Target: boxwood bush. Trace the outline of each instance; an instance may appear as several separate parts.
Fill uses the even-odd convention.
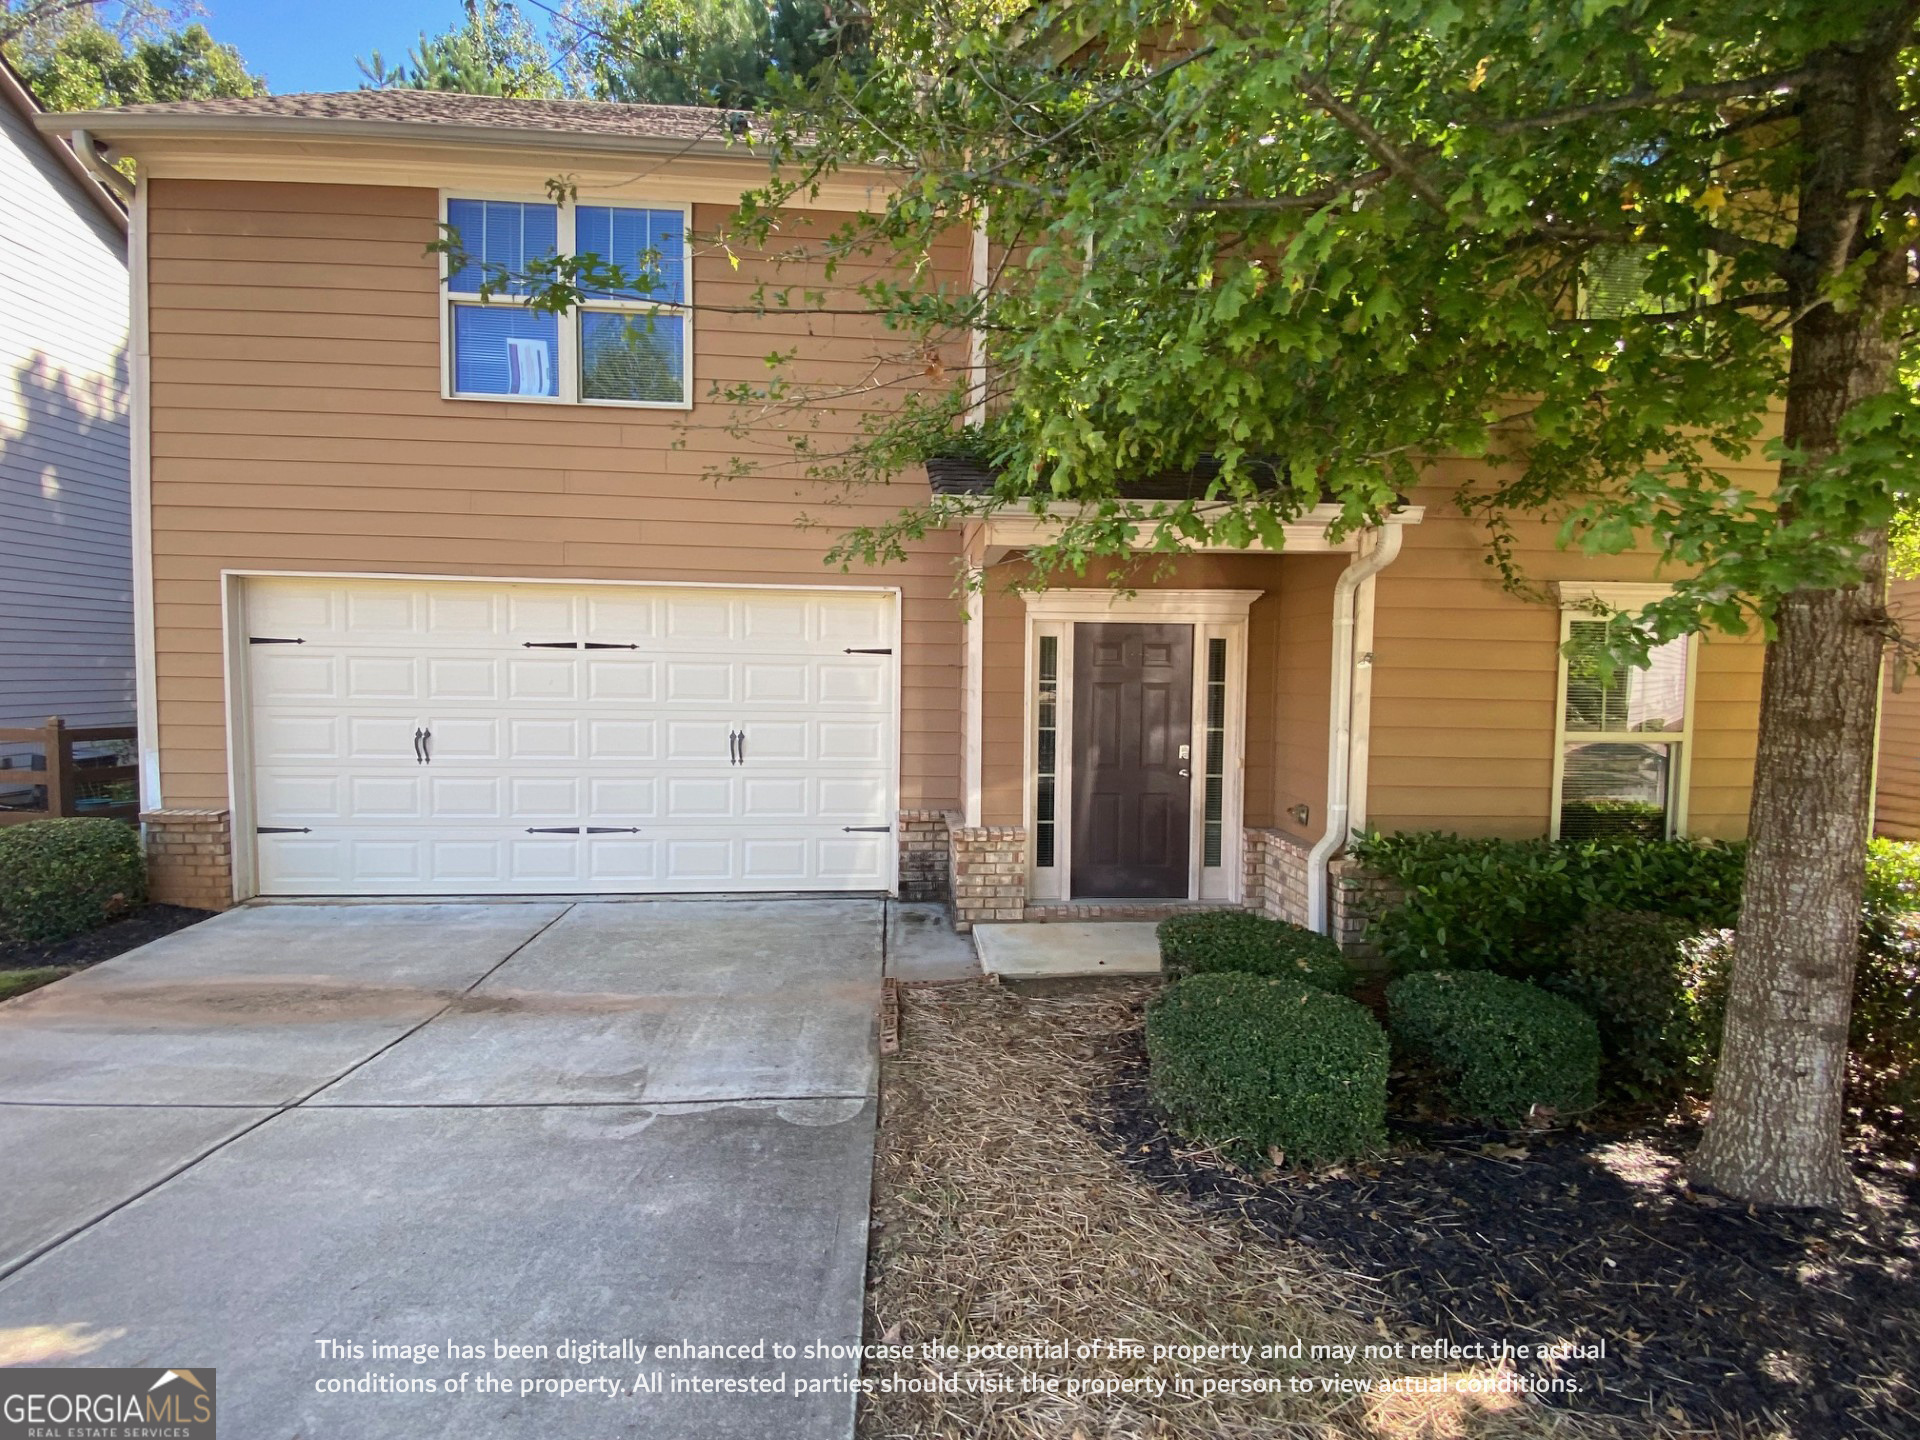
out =
[[[1293,978],[1330,992],[1343,994],[1351,988],[1355,976],[1333,939],[1300,926],[1246,911],[1212,911],[1173,916],[1161,921],[1157,930],[1163,969],[1170,980],[1194,974],[1229,971]]]
[[[1360,1154],[1383,1142],[1389,1045],[1381,1025],[1359,1003],[1294,980],[1236,972],[1198,974],[1171,984],[1149,1008],[1146,1027],[1152,1097],[1182,1134],[1216,1147],[1241,1164],[1260,1165],[1276,1151],[1289,1160],[1312,1165]]]
[[[1449,1098],[1464,1117],[1515,1126],[1535,1118],[1536,1105],[1562,1115],[1590,1110],[1596,1102],[1601,1043],[1594,1020],[1575,1003],[1528,984],[1487,971],[1428,971],[1399,978],[1386,988],[1389,1022],[1394,1041],[1437,1065],[1446,1078]]]
[[[31,822],[0,829],[0,943],[49,943],[69,938],[114,919],[145,901],[146,877],[139,831],[123,822],[100,818],[65,818]]]
[[[1863,933],[1850,1027],[1850,1099],[1882,1124],[1897,1117],[1909,1129],[1920,1119],[1920,843],[1877,839],[1870,843],[1866,876]]]
[[[1702,930],[1692,922],[1656,913],[1595,910],[1570,934],[1564,968],[1543,978],[1541,985],[1577,1003],[1596,1020],[1603,1052],[1602,1073],[1610,1089],[1634,1099],[1667,1099],[1687,1090],[1706,1090],[1720,1046],[1732,952],[1732,930]]]
[[[1590,910],[1651,911],[1677,916],[1704,930],[1732,927],[1738,915],[1745,846],[1708,841],[1650,841],[1623,837],[1590,841],[1498,840],[1425,832],[1363,838],[1352,847],[1355,857],[1392,887],[1370,918],[1370,940],[1400,973],[1444,968],[1487,969],[1528,981],[1561,968],[1568,936]]]

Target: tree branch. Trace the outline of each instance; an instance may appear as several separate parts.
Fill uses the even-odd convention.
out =
[[[1463,121],[1499,135],[1548,128],[1635,110],[1717,102],[1797,89],[1819,74],[1817,67],[1808,66],[1741,79],[1687,87],[1666,94],[1650,88],[1641,88],[1616,96],[1529,116],[1505,120]]]
[[[1300,93],[1350,131],[1391,174],[1405,182],[1421,200],[1443,215],[1447,213],[1446,201],[1413,161],[1412,157],[1389,140],[1352,106],[1333,95],[1320,80],[1306,80],[1299,83]]]
[[[1785,291],[1769,291],[1728,298],[1685,309],[1596,318],[1572,318],[1556,323],[1554,329],[1585,328],[1602,324],[1616,324],[1628,318],[1659,324],[1678,324],[1717,313],[1731,313],[1749,309],[1781,309],[1791,304],[1791,296]]]
[[[1219,196],[1201,197],[1189,202],[1186,208],[1197,212],[1216,211],[1274,212],[1318,209],[1359,191],[1371,188],[1392,177],[1392,171],[1382,166],[1371,171],[1306,192],[1274,196]]]

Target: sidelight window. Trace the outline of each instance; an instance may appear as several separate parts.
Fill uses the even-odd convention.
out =
[[[1206,676],[1205,680],[1203,866],[1218,869],[1222,865],[1225,786],[1227,657],[1227,640],[1220,636],[1206,641]]]
[[[1035,868],[1051,868],[1055,865],[1060,682],[1059,669],[1059,637],[1048,635],[1038,637],[1036,666],[1035,729],[1036,770],[1034,857]]]

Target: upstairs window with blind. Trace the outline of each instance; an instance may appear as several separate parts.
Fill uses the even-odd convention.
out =
[[[1693,645],[1686,637],[1653,649],[1650,667],[1602,666],[1599,655],[1606,622],[1577,611],[1564,616],[1560,739],[1555,778],[1554,835],[1561,839],[1666,838],[1680,832],[1684,822],[1684,763],[1691,740],[1690,685]]]
[[[445,224],[457,233],[468,262],[447,272],[444,289],[447,396],[451,398],[482,398],[684,409],[690,405],[691,329],[689,218],[687,209],[448,197],[445,201]],[[527,267],[562,254],[591,255],[619,269],[627,284],[590,294],[565,317],[534,311],[525,304]]]

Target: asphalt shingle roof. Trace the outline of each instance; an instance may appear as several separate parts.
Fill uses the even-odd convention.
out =
[[[1205,457],[1187,471],[1170,471],[1123,480],[1115,487],[1118,498],[1148,501],[1177,501],[1205,498],[1209,485],[1219,477],[1222,467],[1217,458]],[[933,460],[928,463],[930,486],[936,493],[954,495],[983,495],[993,493],[996,475],[983,466],[967,461]],[[1257,459],[1249,466],[1256,491],[1274,489],[1279,485],[1279,471],[1273,463]]]
[[[121,107],[111,112],[115,117],[170,116],[276,120],[303,120],[497,129],[676,140],[722,139],[746,133],[751,123],[747,112],[708,107],[632,104],[576,100],[514,99],[448,92],[393,89],[177,101]]]

